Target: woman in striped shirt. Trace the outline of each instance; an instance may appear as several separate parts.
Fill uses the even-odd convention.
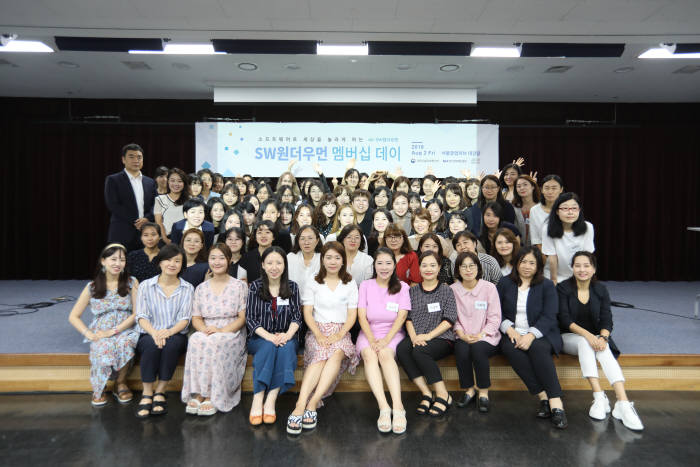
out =
[[[191,309],[194,289],[191,284],[179,278],[186,261],[185,253],[177,244],[171,243],[160,250],[154,261],[160,268],[161,274],[143,282],[138,289],[137,308],[136,318],[140,335],[137,346],[137,351],[140,355],[140,365],[143,384],[143,394],[136,416],[140,418],[167,413],[167,404],[164,390],[172,377],[180,357],[185,351],[187,344],[187,329],[191,315]]]
[[[251,425],[272,424],[276,421],[275,403],[278,395],[293,387],[295,383],[294,374],[297,364],[298,339],[297,334],[301,321],[299,288],[295,282],[288,280],[288,268],[286,254],[282,248],[273,246],[266,249],[262,254],[262,266],[261,277],[253,282],[250,287],[246,309],[246,322],[249,336],[248,350],[253,356],[253,389],[254,395],[249,417]]]

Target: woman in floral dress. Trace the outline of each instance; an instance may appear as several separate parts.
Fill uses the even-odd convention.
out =
[[[246,325],[245,312],[248,290],[245,283],[228,275],[228,268],[231,258],[231,250],[223,243],[217,243],[209,250],[208,263],[214,277],[196,287],[193,301],[192,324],[197,331],[189,339],[181,398],[187,404],[186,413],[196,415],[213,415],[218,411],[229,412],[240,402],[241,394],[240,386],[244,375],[247,358],[245,332],[240,331]]]
[[[107,401],[103,392],[108,381],[117,371],[116,391],[113,391],[115,398],[121,403],[128,403],[134,397],[125,382],[130,367],[129,363],[134,356],[138,335],[134,328],[134,311],[138,281],[126,273],[126,248],[119,244],[109,244],[100,255],[97,271],[94,280],[87,284],[70,313],[69,321],[85,338],[84,342],[91,342],[89,357],[91,362],[90,381],[93,389],[92,406],[104,406]],[[89,327],[84,324],[81,316],[89,304],[94,317]]]

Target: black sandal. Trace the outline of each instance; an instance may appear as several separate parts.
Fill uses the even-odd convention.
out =
[[[429,396],[423,395],[416,410],[416,413],[423,415],[427,414],[431,408],[431,407],[433,403],[433,399]],[[424,402],[428,402],[427,406],[422,403]]]
[[[441,417],[448,411],[451,406],[453,401],[451,396],[448,395],[448,400],[441,399],[443,398],[436,397],[434,402],[429,412],[430,416],[435,417]],[[437,404],[441,404],[446,407],[443,409],[435,406]]]
[[[162,401],[157,401],[153,398],[153,406],[150,411],[150,415],[164,415],[168,413],[167,401],[166,397],[165,393],[155,393],[154,396],[161,396],[166,400]],[[163,410],[156,411],[155,408],[160,408]]]
[[[153,405],[153,395],[142,395],[141,400],[142,400],[137,407],[136,418],[143,419],[148,418],[151,413]],[[142,401],[145,399],[150,399],[152,402],[145,403]],[[146,411],[146,413],[141,415],[139,412]]]

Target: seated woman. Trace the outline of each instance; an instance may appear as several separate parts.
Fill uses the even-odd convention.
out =
[[[394,193],[392,201],[392,209],[390,212],[392,216],[393,222],[409,234],[410,234],[412,229],[411,222],[411,213],[409,207],[409,195],[405,192],[399,191]]]
[[[362,329],[358,337],[356,347],[364,362],[365,375],[372,391],[379,405],[380,415],[377,424],[378,430],[385,433],[391,431],[398,434],[406,431],[406,413],[402,403],[399,371],[395,358],[397,344],[405,338],[403,326],[411,305],[408,285],[397,278],[395,256],[387,247],[380,247],[374,255],[374,279],[363,281],[359,289],[358,320]],[[382,375],[386,381],[392,400],[393,409],[389,406],[385,394]]]
[[[287,253],[287,259],[289,270],[289,280],[296,282],[300,289],[302,296],[307,281],[312,280],[318,272],[320,268],[320,253],[323,246],[319,232],[314,226],[308,225],[300,228],[299,233],[295,238],[295,243],[291,253]]]
[[[245,311],[248,289],[245,283],[228,275],[231,253],[229,249],[224,243],[217,243],[209,250],[208,265],[214,276],[198,286],[194,294],[192,314],[192,325],[197,331],[190,336],[186,358],[181,395],[182,401],[187,404],[185,413],[206,416],[213,415],[218,411],[228,412],[240,402],[242,381],[247,361],[245,333],[240,331],[245,325]]]
[[[288,280],[288,270],[285,251],[279,247],[269,247],[261,254],[262,266],[261,278],[254,280],[249,289],[246,311],[246,321],[248,332],[248,350],[253,356],[253,398],[249,418],[251,425],[272,424],[276,421],[275,405],[278,395],[285,392],[295,385],[294,373],[297,365],[298,332],[301,322],[301,314],[299,289],[296,283]]]
[[[419,264],[422,281],[419,285],[410,289],[411,307],[406,323],[407,336],[397,345],[397,356],[408,376],[420,390],[422,397],[417,410],[418,414],[429,414],[435,417],[443,416],[452,404],[452,399],[443,380],[437,361],[452,353],[455,337],[452,329],[457,319],[457,312],[454,294],[450,287],[438,281],[441,259],[437,253],[430,251],[421,254]],[[431,384],[435,391],[435,399],[432,398]]]
[[[129,363],[133,358],[139,334],[134,329],[134,314],[138,282],[134,277],[129,277],[126,267],[128,263],[125,247],[120,244],[110,244],[101,252],[94,279],[84,288],[69,315],[69,321],[85,338],[83,342],[90,342],[89,358],[91,363],[90,380],[93,391],[92,398],[92,406],[102,406],[108,403],[103,392],[108,381],[116,370],[118,373],[113,394],[119,403],[129,403],[133,396],[126,383],[127,374],[130,367]],[[88,304],[95,318],[87,327],[80,318]]]
[[[393,253],[397,262],[397,275],[400,280],[411,286],[421,282],[422,278],[420,274],[419,267],[418,257],[411,247],[407,233],[395,224],[390,224],[385,231],[382,245],[390,249]]]
[[[207,255],[205,247],[205,239],[202,231],[195,229],[189,229],[184,234],[180,245],[184,251],[187,259],[186,263],[183,264],[183,268],[180,278],[188,282],[195,288],[201,284],[205,279],[209,268],[207,260]]]
[[[382,242],[384,233],[389,224],[393,223],[393,218],[390,212],[383,208],[376,208],[372,214],[372,226],[370,234],[368,238],[368,255],[373,256],[379,246]]]
[[[161,230],[157,223],[147,222],[141,226],[141,241],[144,246],[144,249],[134,250],[128,253],[127,258],[130,273],[140,282],[144,281],[159,274],[157,266],[153,261],[159,251],[159,242],[161,239]]]
[[[501,349],[515,371],[527,387],[531,394],[536,394],[540,400],[540,407],[537,413],[537,418],[550,418],[556,428],[565,429],[568,425],[561,398],[562,392],[552,358],[552,353],[558,354],[563,346],[557,323],[558,299],[553,283],[543,277],[544,261],[538,247],[523,247],[514,261],[515,266],[510,275],[502,278],[497,286],[501,302],[502,320],[500,330],[505,336],[500,342]]]
[[[442,259],[440,271],[438,275],[438,280],[442,283],[449,285],[451,285],[454,281],[452,269],[452,263],[449,258],[448,258],[443,255],[442,244],[440,241],[440,237],[434,233],[429,233],[422,236],[418,246],[418,252],[422,254],[427,251],[435,251]]]
[[[277,235],[275,224],[268,220],[255,222],[253,230],[249,238],[248,250],[242,260],[246,266],[249,284],[261,277],[261,267],[262,255],[267,248],[273,245]]]
[[[520,241],[510,229],[504,228],[499,228],[494,235],[493,255],[500,267],[502,275],[506,276],[510,274],[513,268],[513,262],[519,251],[520,247]]]
[[[558,284],[557,289],[559,296],[559,322],[562,332],[563,352],[572,355],[578,355],[583,377],[587,378],[593,390],[594,401],[589,411],[589,417],[602,421],[611,410],[609,402],[600,385],[596,360],[600,363],[602,370],[615,391],[617,400],[612,411],[613,417],[622,421],[623,425],[632,430],[643,430],[643,425],[632,403],[628,400],[624,385],[624,378],[620,366],[616,360],[620,353],[610,335],[613,327],[609,293],[606,287],[595,279],[597,261],[592,253],[584,251],[574,253],[572,260],[573,277]]]
[[[433,232],[439,234],[439,232],[435,232],[431,229],[432,219],[430,212],[426,209],[418,209],[412,212],[412,221],[414,234],[408,237],[410,244],[410,248],[415,251],[418,251],[418,244],[423,235]],[[449,257],[452,253],[453,249],[451,242],[447,239],[439,235],[444,255]]]
[[[151,415],[162,415],[168,412],[165,391],[166,387],[173,375],[179,358],[185,351],[187,344],[187,329],[191,315],[192,298],[194,290],[191,284],[179,277],[186,261],[185,252],[178,246],[172,243],[162,248],[155,260],[161,271],[159,275],[143,282],[139,287],[136,318],[140,335],[137,346],[137,351],[140,356],[140,364],[143,387],[142,398],[136,414],[137,418],[145,418]]]
[[[318,275],[308,282],[302,297],[303,309],[305,322],[309,329],[306,335],[304,358],[305,371],[295,409],[290,414],[287,424],[287,433],[298,434],[304,429],[314,429],[317,424],[317,409],[321,403],[321,398],[331,395],[343,372],[348,369],[353,375],[359,359],[349,333],[356,320],[358,297],[358,288],[346,270],[345,250],[339,242],[327,242],[321,250],[321,265]]]
[[[455,283],[451,285],[456,299],[458,319],[454,326],[457,339],[455,345],[455,355],[460,382],[460,387],[467,390],[457,407],[464,408],[473,400],[478,392],[477,404],[479,412],[486,414],[489,410],[488,388],[491,386],[489,358],[497,352],[500,339],[501,308],[496,286],[482,279],[482,266],[475,252],[465,252],[458,255],[454,271]],[[476,386],[474,382],[474,374],[476,374]]]

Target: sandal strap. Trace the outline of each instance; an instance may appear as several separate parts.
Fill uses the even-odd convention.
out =
[[[435,404],[439,403],[440,404],[444,405],[446,408],[449,404],[448,401],[444,399],[437,397],[436,396],[434,403]]]
[[[315,421],[317,418],[317,411],[305,410],[303,416],[304,419],[311,419]]]
[[[297,424],[300,425],[302,421],[303,417],[304,416],[295,415],[291,415],[288,417],[287,424],[289,425],[293,423],[293,424]]]
[[[432,403],[433,402],[433,398],[425,395],[423,395],[420,401],[427,401]]]

